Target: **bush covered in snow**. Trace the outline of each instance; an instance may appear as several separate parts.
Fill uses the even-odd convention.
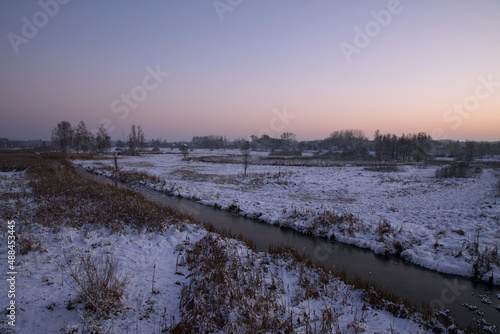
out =
[[[436,177],[441,178],[469,178],[479,176],[482,172],[482,168],[478,166],[473,166],[466,162],[454,162],[448,166],[442,167],[437,169],[435,173]]]

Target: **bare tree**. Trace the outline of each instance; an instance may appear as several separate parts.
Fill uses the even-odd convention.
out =
[[[250,142],[248,141],[244,141],[240,148],[241,153],[243,158],[244,172],[245,177],[247,174],[247,169],[250,162],[251,156],[251,151]]]
[[[145,146],[145,137],[143,132],[141,126],[138,126],[137,129],[137,147],[140,148],[144,148]]]
[[[297,139],[296,135],[290,132],[286,132],[281,135],[280,140],[281,138],[281,146],[283,151],[286,152],[291,152],[296,150],[297,146]]]
[[[466,140],[464,148],[464,161],[468,162],[472,162],[474,159],[476,153],[475,150],[475,142],[468,140]]]
[[[100,153],[104,153],[108,151],[111,146],[111,139],[107,130],[104,125],[105,124],[101,124],[98,130],[97,136],[96,137],[96,141],[97,151]]]
[[[429,151],[431,147],[431,144],[432,138],[425,133],[421,132],[416,135],[414,135],[415,149],[414,159],[418,162],[419,162],[425,159],[429,156]]]
[[[131,155],[136,156],[134,155],[138,155],[138,149],[144,147],[145,143],[145,137],[143,132],[141,126],[132,125],[128,139],[129,150]]]
[[[335,146],[342,149],[346,150],[347,149],[351,149],[355,147],[359,144],[367,140],[363,131],[356,129],[347,129],[345,130],[341,130],[333,131],[328,138],[325,139],[325,142],[330,146]]]
[[[184,161],[185,159],[186,161],[189,154],[189,148],[187,144],[182,144],[180,147],[180,151],[181,151],[184,157]]]
[[[52,131],[52,140],[56,148],[63,152],[70,153],[73,143],[73,130],[70,123],[67,121],[63,121],[58,123],[56,127]]]
[[[87,128],[83,120],[78,123],[74,136],[74,147],[77,153],[81,151],[85,153],[86,153],[91,149],[93,137],[91,132],[87,130]]]
[[[128,137],[128,142],[129,150],[130,154],[134,156],[137,155],[137,144],[138,140],[137,139],[137,135],[136,126],[134,125],[132,125],[130,131],[130,133]]]

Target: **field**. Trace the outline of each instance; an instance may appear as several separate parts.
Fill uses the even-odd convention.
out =
[[[498,248],[500,244],[500,200],[498,187],[500,170],[491,165],[469,178],[437,178],[435,174],[440,165],[409,164],[405,165],[369,164],[353,164],[305,159],[268,159],[254,152],[254,165],[250,166],[245,177],[238,151],[194,151],[186,161],[178,154],[147,155],[119,158],[120,178],[130,181],[139,181],[155,189],[266,222],[369,249],[380,254],[396,254],[405,260],[436,271],[477,278],[500,285]],[[109,176],[116,176],[112,160],[76,161],[89,170]]]
[[[4,315],[0,321],[1,333],[159,333],[214,332],[353,333],[367,332],[388,333],[428,333],[448,327],[453,332],[458,332],[447,317],[427,309],[417,310],[374,289],[362,289],[362,282],[345,283],[337,276],[288,250],[275,250],[271,253],[256,252],[245,243],[210,232],[190,219],[148,201],[132,191],[99,184],[78,175],[69,163],[55,155],[38,156],[31,154],[20,156],[11,154],[0,156],[0,181],[3,191],[0,200],[3,230],[1,234],[0,261],[6,265],[14,255],[10,270],[15,270],[13,283],[2,279],[1,290],[15,290],[15,296],[5,293],[0,294],[0,304],[6,307],[15,301],[15,308],[7,313],[15,319],[15,327],[8,323],[14,320]],[[13,254],[7,240],[16,240]],[[130,163],[141,164],[141,160],[130,159]],[[6,226],[15,224],[12,234]],[[107,163],[102,159],[94,163]]]

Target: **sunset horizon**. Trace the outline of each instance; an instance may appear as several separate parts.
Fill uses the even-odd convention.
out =
[[[43,0],[37,2],[0,4],[0,30],[4,37],[0,45],[3,66],[0,70],[0,111],[2,118],[0,138],[50,140],[50,133],[59,121],[67,120],[75,126],[81,119],[94,131],[104,122],[114,140],[125,139],[132,124],[141,125],[148,139],[189,140],[194,136],[217,134],[236,139],[265,132],[278,114],[286,111],[290,118],[275,126],[270,136],[279,137],[280,132],[294,132],[300,141],[325,139],[334,130],[361,129],[369,139],[377,129],[384,133],[406,134],[424,132],[436,139],[500,141],[500,43],[499,2],[485,1],[473,3],[462,1],[426,2],[396,1],[363,1],[349,5],[340,1],[319,1],[306,4],[296,1],[275,3],[235,1],[230,4],[223,1],[183,4],[155,1],[145,4],[109,2],[105,3]]]

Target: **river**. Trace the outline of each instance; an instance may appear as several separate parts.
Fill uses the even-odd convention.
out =
[[[414,306],[420,306],[423,301],[428,302],[440,311],[448,309],[460,325],[467,325],[477,319],[484,318],[488,323],[493,324],[500,328],[500,312],[493,307],[500,304],[500,287],[490,285],[459,276],[443,274],[436,272],[405,262],[399,258],[376,255],[372,251],[337,242],[305,235],[290,229],[282,229],[276,226],[264,223],[200,204],[188,199],[174,197],[143,187],[130,187],[102,176],[95,175],[85,172],[82,168],[77,168],[80,174],[93,179],[100,183],[110,184],[121,187],[130,188],[140,193],[146,198],[183,214],[191,216],[197,221],[211,225],[218,229],[223,229],[235,236],[241,236],[254,243],[257,251],[266,251],[272,246],[287,246],[296,249],[300,254],[305,255],[321,263],[327,268],[344,269],[350,278],[357,274],[362,280],[373,280],[380,286],[391,290],[400,297],[408,299]],[[476,306],[484,311],[484,316],[481,316],[462,305],[467,304]],[[481,302],[482,296],[488,297],[492,301],[492,306]]]

